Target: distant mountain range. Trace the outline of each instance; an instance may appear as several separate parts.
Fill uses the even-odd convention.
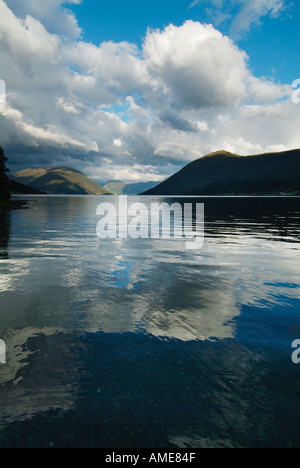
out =
[[[30,193],[31,188],[33,193],[41,192],[51,194],[100,195],[106,194],[110,193],[102,187],[91,180],[81,172],[67,167],[60,167],[58,168],[43,168],[27,169],[13,174],[11,178],[11,190],[15,193]],[[23,189],[21,186],[13,185],[16,182],[23,185]]]
[[[177,173],[159,184],[154,182],[127,184],[120,181],[111,181],[102,186],[94,182],[79,171],[67,167],[27,169],[13,174],[10,181],[11,193],[32,194],[45,193],[50,194],[101,195],[105,194],[126,195],[135,195],[139,194],[152,195],[300,195],[300,149],[278,153],[270,153],[251,156],[242,156],[224,151],[215,152],[190,163]]]
[[[213,153],[203,157],[189,164],[173,176],[151,189],[144,192],[145,195],[276,195],[300,195],[300,150],[294,150],[280,153],[272,153],[249,156],[242,156],[224,151]]]
[[[127,184],[123,182],[119,181],[111,181],[104,185],[104,189],[110,192],[115,195],[137,195],[156,186],[159,183],[153,181],[149,182],[133,183]]]
[[[123,195],[136,195],[155,186],[158,182],[133,183],[129,184],[119,181],[110,181],[103,187],[99,184],[95,183],[79,171],[70,168],[62,167],[57,168],[44,168],[26,169],[13,174],[10,181],[10,189],[12,193],[19,194],[83,194],[100,195],[104,194]]]

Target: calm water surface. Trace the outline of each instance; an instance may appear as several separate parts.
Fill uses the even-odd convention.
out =
[[[187,251],[183,240],[99,240],[96,235],[96,209],[102,197],[36,197],[30,197],[30,209],[0,214],[0,337],[7,343],[7,365],[0,365],[0,447],[66,447],[143,448],[252,447],[300,447],[300,367],[292,363],[292,341],[300,337],[300,198],[207,198],[196,201],[205,203],[206,221],[205,228],[206,238],[203,250]],[[150,203],[152,199],[139,197],[138,201]]]

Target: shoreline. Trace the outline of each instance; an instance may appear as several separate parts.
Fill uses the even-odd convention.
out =
[[[3,211],[12,211],[20,209],[24,209],[28,208],[29,201],[27,200],[11,200],[7,201],[0,201],[0,212]]]

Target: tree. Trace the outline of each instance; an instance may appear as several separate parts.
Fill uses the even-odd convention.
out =
[[[3,200],[9,200],[10,198],[9,181],[7,173],[10,171],[6,168],[6,165],[7,159],[5,156],[4,151],[1,146],[0,149],[0,199]]]

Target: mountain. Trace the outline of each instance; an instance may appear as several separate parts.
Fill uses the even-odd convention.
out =
[[[108,194],[108,192],[99,185],[95,183],[87,177],[82,172],[66,167],[61,167],[57,168],[49,168],[47,169],[43,168],[27,169],[13,174],[13,180],[22,184],[29,186],[34,189],[51,194],[75,194],[82,195],[80,194],[97,195]]]
[[[177,173],[157,186],[145,192],[144,195],[249,195],[300,194],[300,149],[278,153],[270,153],[251,156],[241,156],[224,151],[212,153],[189,164]]]
[[[128,184],[125,191],[125,194],[130,195],[135,195],[140,194],[145,191],[151,189],[156,186],[157,186],[159,182],[155,181],[151,181],[149,182],[145,182]]]
[[[14,194],[29,194],[27,195],[36,194],[42,194],[45,192],[42,192],[26,185],[20,183],[13,180],[9,180],[9,188],[11,193]]]
[[[122,195],[125,188],[126,188],[127,184],[123,182],[119,181],[109,181],[109,182],[105,184],[103,188],[108,191],[114,195]]]
[[[115,195],[137,195],[143,192],[152,188],[158,184],[158,182],[151,181],[151,182],[132,183],[128,184],[125,183],[120,181],[111,181],[104,185],[104,189],[109,191],[110,192]]]

